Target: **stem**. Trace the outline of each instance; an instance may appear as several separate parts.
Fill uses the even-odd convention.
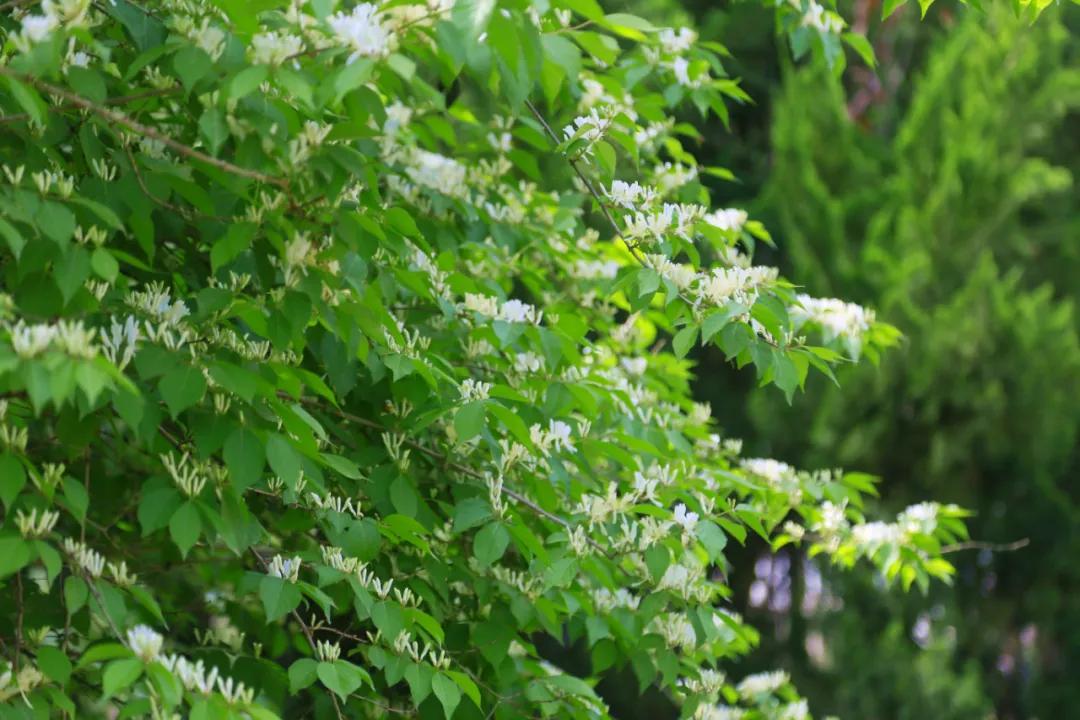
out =
[[[213,157],[180,142],[151,127],[138,122],[122,113],[105,107],[60,87],[48,83],[28,74],[17,72],[0,65],[0,74],[32,85],[66,101],[72,106],[89,111],[115,124],[120,125],[138,134],[160,142],[183,156],[203,162],[225,172],[276,186],[288,192],[289,184],[287,180],[235,165],[227,161]]]

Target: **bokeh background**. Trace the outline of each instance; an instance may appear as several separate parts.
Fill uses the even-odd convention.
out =
[[[855,0],[841,10],[872,42],[880,65],[872,71],[851,55],[841,78],[810,62],[794,62],[774,30],[772,11],[761,4],[686,0],[627,0],[621,8],[668,26],[691,20],[705,38],[730,48],[729,74],[740,79],[756,103],[733,109],[729,125],[704,125],[702,159],[731,169],[740,182],[708,181],[719,201],[748,208],[772,230],[778,248],[759,248],[757,261],[776,265],[816,295],[841,297],[868,305],[904,332],[906,341],[875,368],[867,363],[841,372],[839,389],[816,377],[790,407],[780,393],[751,394],[754,377],[727,366],[719,352],[698,355],[699,391],[728,435],[746,438],[745,454],[771,456],[808,469],[838,464],[882,477],[880,511],[894,512],[923,498],[956,503],[972,509],[971,535],[982,542],[1028,544],[1016,550],[971,549],[950,555],[958,569],[955,585],[905,595],[863,574],[841,573],[790,550],[774,556],[752,544],[733,555],[737,608],[762,631],[762,646],[743,670],[786,668],[819,718],[831,714],[850,719],[1043,719],[1080,717],[1080,343],[1075,305],[1080,284],[1080,6],[1051,7],[1035,24],[1018,21],[1007,4],[985,1],[982,10],[938,0],[921,23],[914,3],[882,22],[879,0]],[[619,691],[617,680],[605,693],[620,717],[665,717],[662,700]]]

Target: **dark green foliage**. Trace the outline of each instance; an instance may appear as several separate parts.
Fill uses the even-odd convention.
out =
[[[1069,673],[1080,661],[1076,632],[1080,611],[1075,596],[1079,498],[1074,481],[1080,435],[1080,347],[1074,303],[1080,284],[1077,200],[1074,184],[1080,81],[1076,60],[1079,47],[1060,14],[1050,13],[1034,26],[1018,22],[1005,9],[989,7],[984,15],[972,13],[939,42],[915,78],[895,129],[889,126],[896,104],[869,113],[862,129],[849,119],[844,90],[826,72],[807,69],[790,74],[774,108],[772,173],[762,197],[790,276],[801,278],[813,295],[844,297],[877,308],[880,317],[906,333],[904,346],[884,359],[880,368],[852,368],[840,374],[841,390],[818,378],[792,411],[770,397],[752,398],[754,425],[773,439],[759,450],[804,466],[836,463],[881,474],[891,501],[902,502],[927,494],[975,509],[972,537],[996,543],[1028,538],[1031,544],[1017,552],[965,552],[950,556],[959,567],[956,588],[925,598],[892,599],[854,580],[831,578],[845,598],[844,613],[809,621],[823,624],[836,669],[799,681],[815,708],[853,718],[984,717],[989,699],[1000,717],[1065,717],[1073,713],[1078,695]],[[920,609],[941,602],[944,616],[931,624],[937,643],[955,626],[955,648],[919,651],[909,634]],[[880,605],[897,602],[888,615]],[[903,68],[882,67],[882,76]]]

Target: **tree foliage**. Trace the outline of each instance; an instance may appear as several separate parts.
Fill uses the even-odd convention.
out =
[[[810,619],[805,632],[824,632],[835,664],[829,672],[809,671],[832,710],[860,717],[973,717],[993,706],[1002,718],[1067,714],[1076,701],[1065,675],[1074,663],[1076,604],[1072,596],[1077,500],[1073,484],[1080,419],[1074,401],[1080,369],[1080,342],[1075,311],[1076,277],[1075,123],[1080,91],[1075,35],[1056,11],[1032,27],[1001,8],[987,8],[940,37],[894,108],[869,115],[864,128],[850,120],[844,89],[821,70],[791,73],[774,111],[774,166],[762,199],[762,212],[771,217],[789,271],[814,292],[834,293],[873,305],[904,332],[905,342],[871,373],[855,367],[840,374],[842,390],[815,382],[795,409],[755,397],[754,424],[772,452],[793,462],[813,464],[825,458],[883,475],[895,502],[928,494],[973,508],[972,535],[1000,543],[1027,540],[1030,545],[1015,552],[976,552],[952,557],[959,567],[957,587],[935,593],[930,635],[937,650],[925,654],[909,636],[926,607],[886,600],[867,583],[832,578],[845,599],[844,612]],[[949,694],[968,703],[943,704],[920,666],[933,662],[942,674],[981,680],[981,691]],[[884,677],[891,678],[894,695],[880,691]]]
[[[803,472],[773,460],[741,457],[737,441],[717,435],[708,410],[690,397],[688,351],[709,342],[790,398],[808,375],[887,348],[897,333],[860,306],[808,296],[750,257],[769,233],[739,209],[712,208],[701,175],[727,175],[692,156],[697,130],[672,118],[678,108],[721,116],[745,95],[723,69],[724,47],[580,0],[492,3],[187,2],[47,0],[8,17],[0,76],[3,267],[0,434],[0,594],[5,660],[0,689],[3,716],[359,717],[391,713],[429,717],[607,716],[594,682],[612,667],[631,667],[641,687],[657,687],[694,717],[803,717],[808,713],[782,672],[728,680],[734,661],[755,646],[757,633],[727,607],[725,546],[752,533],[778,544],[798,541],[848,567],[863,558],[903,587],[951,577],[940,547],[965,535],[959,508],[921,502],[889,522],[867,522],[859,510],[873,480],[837,471]],[[811,2],[781,6],[777,16],[798,52],[862,47],[833,11]],[[537,649],[542,637],[587,644],[592,667],[577,676],[558,668]]]

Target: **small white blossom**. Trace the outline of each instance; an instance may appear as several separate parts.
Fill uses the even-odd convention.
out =
[[[700,516],[696,513],[688,510],[685,504],[679,502],[674,509],[674,522],[682,527],[688,533],[693,534]]]
[[[131,649],[139,658],[148,663],[158,658],[163,642],[163,636],[148,626],[140,624],[127,631],[127,642]]]
[[[304,43],[302,38],[282,32],[270,32],[255,34],[251,40],[250,55],[253,63],[276,66],[281,64],[291,57],[299,54],[303,51]]]
[[[721,209],[705,215],[703,220],[717,228],[724,231],[736,232],[740,231],[748,220],[748,215],[744,210],[731,208]]]
[[[690,49],[697,38],[697,33],[689,28],[684,27],[676,31],[671,28],[666,28],[660,31],[658,38],[662,48],[665,53],[673,55],[684,53]]]
[[[378,9],[373,3],[364,2],[353,7],[351,13],[339,12],[327,19],[338,39],[353,50],[347,62],[351,63],[360,57],[378,58],[387,55],[390,49],[391,35],[378,16]]]
[[[754,674],[746,677],[738,684],[737,689],[739,693],[744,699],[752,700],[761,695],[774,693],[790,681],[787,673],[783,671],[773,671]]]

